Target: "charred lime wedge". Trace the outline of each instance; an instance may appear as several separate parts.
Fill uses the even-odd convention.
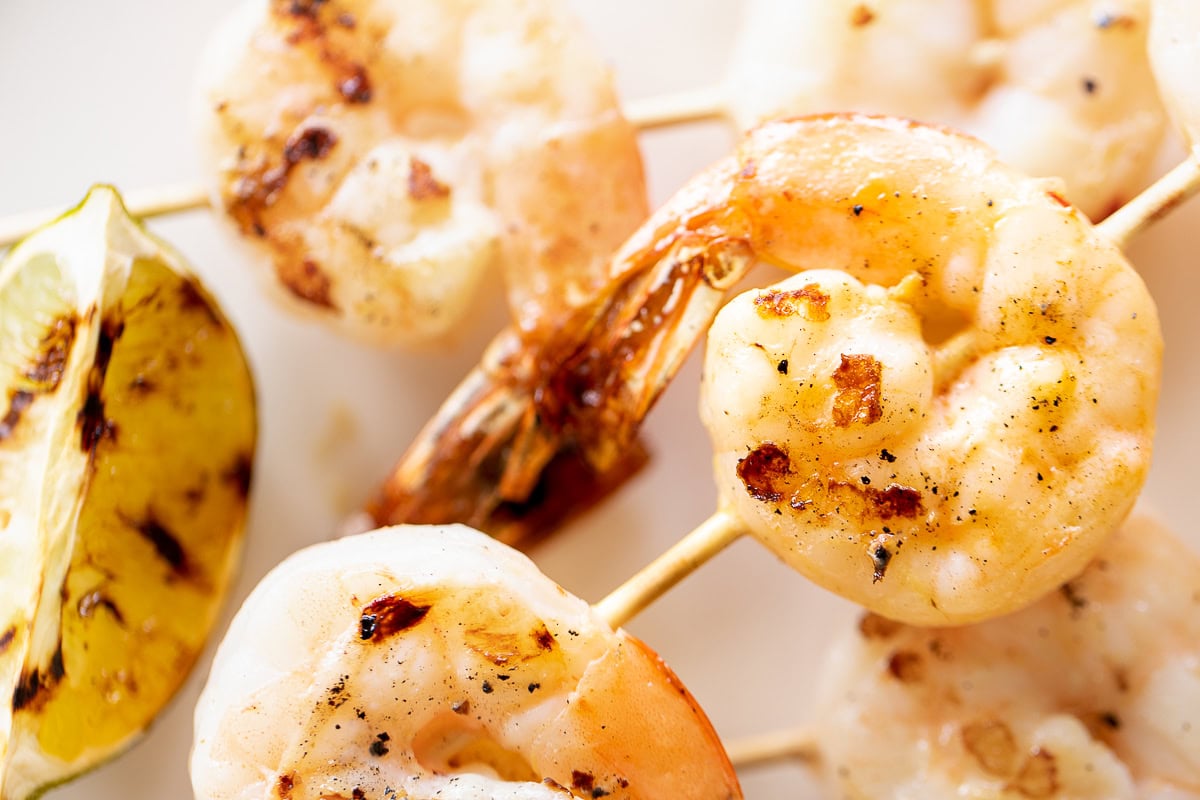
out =
[[[255,401],[251,375],[234,330],[177,255],[129,218],[114,190],[99,186],[74,210],[17,245],[0,266],[0,696],[10,701],[0,705],[0,800],[26,798],[96,765],[127,747],[147,726],[183,681],[204,644],[224,597],[240,549],[256,436]]]

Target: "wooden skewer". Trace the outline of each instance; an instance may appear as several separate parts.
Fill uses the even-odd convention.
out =
[[[620,627],[680,581],[727,547],[747,532],[745,525],[733,515],[719,510],[673,546],[594,606],[594,610],[614,629]]]
[[[148,218],[210,207],[210,199],[205,187],[191,183],[163,186],[131,191],[122,197],[127,211],[136,218]],[[52,221],[65,212],[65,206],[27,212],[0,220],[0,248],[8,247],[26,237],[35,230]]]
[[[721,117],[726,114],[723,89],[715,86],[703,89],[685,91],[630,102],[625,111],[626,118],[639,130],[648,130]],[[208,188],[196,182],[129,191],[124,197],[125,207],[133,217],[144,219],[207,208],[212,204]],[[64,213],[66,207],[40,209],[0,219],[0,248],[8,247]]]
[[[720,510],[595,606],[596,610],[615,628],[625,623],[667,591],[746,532],[745,525],[727,512]],[[1194,154],[1096,227],[1097,231],[1121,248],[1139,231],[1164,216],[1200,189],[1200,156]]]
[[[647,130],[705,120],[727,117],[726,92],[722,86],[712,86],[706,88],[690,90],[631,101],[625,105],[625,116],[634,127],[640,130]]]
[[[796,761],[809,765],[817,763],[821,757],[815,731],[807,728],[795,728],[757,735],[732,742],[725,748],[731,762],[737,768],[751,768],[784,761]]]
[[[1200,189],[1200,151],[1193,150],[1184,161],[1096,226],[1098,231],[1123,250],[1132,237],[1149,225],[1161,219],[1194,194]]]

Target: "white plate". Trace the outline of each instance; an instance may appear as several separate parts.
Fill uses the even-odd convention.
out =
[[[366,496],[476,356],[489,331],[473,330],[450,352],[406,355],[369,350],[297,320],[262,299],[253,264],[206,212],[198,212],[151,226],[183,251],[219,297],[244,338],[257,375],[261,401],[262,429],[246,558],[236,594],[239,601],[263,573],[290,551],[330,536],[342,514]],[[235,0],[87,2],[3,0],[0,14],[0,215],[80,199],[91,182],[108,181],[129,189],[199,178],[189,119],[194,68],[207,36]],[[853,609],[789,572],[753,542],[743,541],[691,578],[629,626],[664,655],[694,692],[726,740],[804,720],[817,664],[830,637],[853,617]],[[654,464],[601,509],[580,520],[533,553],[546,572],[572,591],[592,601],[601,597],[713,511],[715,492],[708,468],[709,449],[695,412],[699,366],[694,357],[653,412],[647,427]],[[1156,461],[1146,493],[1149,503],[1200,547],[1200,534],[1188,512],[1200,441],[1195,399],[1200,396],[1200,365],[1192,355],[1200,343],[1200,275],[1186,234],[1200,227],[1200,204],[1193,202],[1136,242],[1130,254],[1159,300],[1168,347]],[[737,16],[736,0],[608,0],[602,3],[573,0],[615,68],[623,95],[630,99],[708,84],[722,71]],[[140,745],[118,761],[55,793],[58,798],[187,798],[191,708],[204,673],[202,667]],[[643,136],[654,202],[660,203],[693,172],[724,154],[733,140],[721,125],[702,125]],[[745,776],[746,794],[758,798],[818,796],[799,767],[781,766]]]

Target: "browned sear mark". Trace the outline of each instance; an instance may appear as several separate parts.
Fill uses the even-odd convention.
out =
[[[52,657],[48,669],[43,673],[39,668],[22,674],[14,690],[12,700],[12,708],[14,712],[29,708],[36,710],[47,701],[54,688],[61,680],[65,674],[61,642]]]
[[[1054,796],[1058,792],[1057,770],[1056,761],[1052,753],[1037,747],[1032,754],[1027,758],[1016,776],[1007,787],[1031,798],[1046,798]]]
[[[886,520],[898,517],[912,519],[917,517],[923,510],[922,498],[920,492],[914,489],[896,484],[889,484],[885,489],[879,490],[872,487],[866,487],[859,489],[873,505],[877,516],[882,519]]]
[[[316,262],[305,258],[297,268],[292,260],[277,263],[277,271],[282,282],[295,296],[314,305],[331,310],[337,309],[331,297],[332,281]]]
[[[27,379],[39,385],[39,392],[48,393],[55,391],[60,383],[76,332],[76,320],[72,317],[59,317],[54,320],[49,331],[42,339],[35,361],[24,374]]]
[[[325,128],[318,126],[310,126],[295,131],[289,138],[285,144],[283,154],[285,162],[290,165],[294,165],[306,160],[319,160],[325,158],[337,143],[338,139],[335,133]]]
[[[556,640],[552,633],[543,624],[533,631],[533,637],[539,648],[549,651],[553,649],[556,643]]]
[[[866,639],[889,639],[901,629],[901,624],[895,621],[868,611],[859,620],[859,633]]]
[[[965,724],[960,732],[964,747],[975,759],[984,771],[995,776],[1004,777],[1015,773],[1019,753],[1016,741],[1010,729],[1005,723],[994,720],[982,720]]]
[[[101,441],[110,440],[115,440],[117,431],[116,423],[107,417],[102,399],[97,391],[89,391],[82,407],[77,414],[76,423],[80,429],[80,447],[82,451],[89,454],[94,452]]]
[[[895,678],[904,683],[918,682],[923,676],[923,659],[919,653],[907,650],[898,650],[890,656],[887,666],[888,672]]]
[[[874,21],[876,17],[874,10],[869,6],[865,4],[859,4],[852,10],[851,23],[854,27],[864,27]]]
[[[239,497],[244,498],[248,497],[251,487],[253,468],[253,456],[248,453],[239,453],[235,458],[231,466],[221,474],[222,479],[227,483],[232,486]]]
[[[208,297],[196,279],[186,276],[179,285],[178,292],[179,305],[181,310],[200,313],[207,317],[209,323],[215,327],[222,327],[222,321],[217,312],[213,303]]]
[[[153,546],[156,553],[170,568],[173,573],[180,576],[187,576],[190,572],[190,565],[184,548],[179,539],[150,513],[143,520],[132,523],[132,527]]]
[[[365,641],[381,641],[416,625],[422,621],[432,606],[415,604],[396,594],[390,593],[377,598],[364,607],[360,619],[360,638]]]
[[[16,625],[10,625],[0,636],[0,655],[6,652],[14,640],[16,635]]]
[[[354,104],[367,104],[372,98],[372,90],[369,78],[364,67],[357,64],[352,64],[347,69],[346,73],[338,79],[336,84],[338,92],[347,102]]]
[[[315,20],[317,17],[320,9],[328,0],[282,0],[284,1],[275,5],[285,14],[296,17],[302,17]]]
[[[228,209],[245,234],[252,232],[259,236],[266,235],[262,220],[262,213],[275,203],[286,186],[291,172],[298,164],[306,160],[319,160],[325,158],[337,143],[337,136],[330,130],[317,126],[307,126],[294,131],[285,142],[280,157],[280,163],[276,164],[264,155],[249,163],[240,162],[235,169],[236,178]]]
[[[737,474],[753,499],[763,502],[777,502],[783,497],[785,480],[791,473],[790,458],[786,452],[772,442],[763,442],[737,464]]]
[[[838,392],[834,402],[833,415],[835,424],[840,427],[848,427],[856,423],[867,425],[877,422],[882,416],[881,394],[882,364],[872,356],[859,354],[842,354],[840,364],[832,376]]]
[[[11,437],[23,413],[33,402],[34,394],[28,391],[18,390],[10,394],[8,410],[0,421],[0,442]]]
[[[760,317],[765,319],[784,318],[801,314],[810,321],[826,321],[831,317],[827,307],[830,297],[821,291],[818,284],[810,284],[798,290],[781,291],[772,289],[759,293],[753,300]]]
[[[452,192],[449,187],[437,180],[428,164],[414,156],[410,158],[409,165],[408,188],[409,195],[414,200],[419,201],[448,198]]]
[[[590,794],[595,787],[595,777],[590,773],[577,770],[572,770],[572,787],[575,791]]]
[[[283,800],[288,800],[291,796],[295,783],[295,773],[286,773],[279,775],[277,783],[277,792],[279,797]]]

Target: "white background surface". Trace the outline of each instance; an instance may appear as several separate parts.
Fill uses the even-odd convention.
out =
[[[360,347],[291,317],[263,299],[252,261],[204,211],[152,225],[183,252],[219,298],[242,334],[257,376],[261,406],[261,435],[249,536],[236,601],[275,563],[295,548],[330,537],[341,516],[366,497],[500,324],[499,311],[448,350],[437,353],[387,353]],[[0,215],[79,200],[93,181],[134,188],[200,178],[190,122],[194,68],[207,36],[234,2],[173,3],[150,0],[107,2],[4,0],[0,4]],[[753,542],[743,541],[669,595],[629,627],[662,653],[695,693],[726,740],[803,721],[815,670],[826,642],[853,618],[853,609],[789,572]],[[707,440],[695,414],[699,365],[694,357],[652,414],[647,428],[655,463],[600,510],[577,522],[533,554],[547,573],[584,599],[597,600],[709,514],[715,505]],[[1168,347],[1156,462],[1146,494],[1150,504],[1200,546],[1190,513],[1200,448],[1200,424],[1193,412],[1200,376],[1193,350],[1200,347],[1195,235],[1200,209],[1194,202],[1137,242],[1130,253],[1160,303]],[[709,84],[721,74],[738,12],[734,0],[609,0],[600,4],[574,0],[613,66],[626,99]],[[204,671],[195,674],[143,743],[123,759],[54,794],[61,798],[177,798],[191,795],[186,773],[191,711]],[[725,153],[733,138],[718,124],[643,135],[653,201],[658,205],[693,172]],[[755,798],[816,797],[799,767],[781,766],[744,776],[746,794]]]

